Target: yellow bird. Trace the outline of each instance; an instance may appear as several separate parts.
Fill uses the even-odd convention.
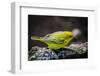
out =
[[[43,42],[43,43],[47,44],[49,49],[54,49],[55,51],[56,49],[64,48],[65,46],[68,46],[68,45],[71,41],[76,36],[76,33],[75,32],[78,32],[75,30],[71,32],[70,31],[58,31],[50,34],[45,35],[44,37],[37,37],[37,36],[33,36],[31,37],[32,40],[37,40]],[[75,31],[75,32],[74,32]],[[77,34],[78,34],[78,33]]]

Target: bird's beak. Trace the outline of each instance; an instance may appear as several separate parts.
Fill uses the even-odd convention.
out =
[[[75,28],[77,29],[73,29],[72,31],[74,38],[76,38],[77,40],[78,35],[79,37],[81,33],[79,29]]]

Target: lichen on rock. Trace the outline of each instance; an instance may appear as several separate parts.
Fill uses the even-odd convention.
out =
[[[67,47],[55,50],[49,49],[50,48],[36,46],[32,47],[30,51],[29,52],[28,60],[30,61],[35,60],[49,60],[62,59],[66,59],[79,58],[83,58],[81,57],[86,58],[87,56],[88,46],[86,41],[85,43],[77,44],[79,43],[75,44],[75,43],[68,46],[70,47],[65,48]]]
[[[32,47],[31,52],[34,54],[28,58],[30,59],[28,60],[47,60],[58,59],[58,55],[57,57],[56,53],[49,49],[44,47],[42,48],[43,47],[34,46],[36,47]],[[36,50],[35,51],[35,52],[32,51]]]

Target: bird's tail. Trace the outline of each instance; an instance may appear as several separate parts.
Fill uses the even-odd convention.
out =
[[[42,41],[41,37],[35,36],[31,36],[31,40],[33,40]]]

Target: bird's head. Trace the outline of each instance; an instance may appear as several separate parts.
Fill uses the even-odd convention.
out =
[[[65,32],[67,40],[68,39],[70,39],[74,37],[73,33],[69,31],[68,31],[66,32]]]
[[[74,29],[71,31],[67,31],[65,32],[66,36],[66,42],[68,42],[68,43],[73,39],[77,39],[78,37],[81,33],[79,29]]]

